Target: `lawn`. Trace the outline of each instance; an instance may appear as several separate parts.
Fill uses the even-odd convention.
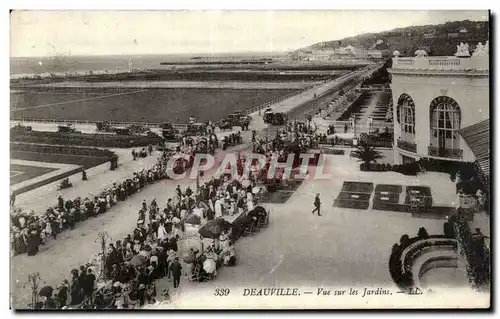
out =
[[[42,119],[103,121],[108,120],[130,122],[160,122],[169,121],[186,123],[191,115],[196,117],[200,121],[215,121],[237,110],[245,110],[273,100],[296,91],[288,89],[273,90],[185,89],[153,89],[144,91],[131,91],[120,94],[111,94],[99,95],[87,93],[67,94],[45,92],[41,94],[31,93],[11,93],[11,110],[18,110],[11,112],[11,118],[27,118]]]
[[[55,168],[44,167],[24,165],[14,164],[10,164],[10,185],[12,185],[34,178],[53,171],[58,170]]]

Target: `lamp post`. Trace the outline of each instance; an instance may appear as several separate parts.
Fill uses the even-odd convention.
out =
[[[111,237],[109,235],[106,231],[102,231],[104,232],[99,232],[97,235],[96,242],[100,242],[101,254],[101,263],[100,276],[98,277],[102,277],[105,282],[106,280],[106,271],[105,271],[107,255],[106,249],[106,245],[108,241],[111,241]]]

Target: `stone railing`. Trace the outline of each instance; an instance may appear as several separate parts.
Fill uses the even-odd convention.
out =
[[[402,69],[411,70],[448,70],[452,71],[467,70],[489,70],[489,61],[488,56],[485,57],[479,56],[469,58],[447,57],[415,57],[397,58],[393,58],[392,70]]]
[[[404,150],[415,153],[417,152],[417,144],[412,142],[401,140],[397,140],[397,147]]]
[[[428,155],[438,157],[449,158],[458,159],[462,159],[463,155],[463,150],[461,149],[440,148],[438,148],[440,147],[430,146],[428,148]]]

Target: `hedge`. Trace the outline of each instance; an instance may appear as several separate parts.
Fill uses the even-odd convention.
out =
[[[418,236],[411,238],[406,234],[401,237],[400,242],[393,245],[392,251],[388,263],[389,270],[391,277],[398,287],[403,290],[407,290],[414,288],[413,275],[410,267],[403,272],[405,265],[402,264],[401,259],[403,251],[411,245],[421,240],[423,240],[435,238],[446,239],[447,237],[443,235],[428,235],[424,227],[421,227],[418,232]],[[422,250],[427,247],[447,245],[453,245],[453,240],[448,241],[443,241],[438,243],[424,242],[415,246],[408,254],[411,254],[409,262],[411,262],[414,258],[419,255]]]
[[[126,148],[133,147],[138,147],[158,144],[162,141],[162,137],[154,136],[155,137],[136,135],[126,136],[122,135],[100,134],[67,133],[53,132],[31,131],[33,132],[16,133],[11,135],[11,142],[16,142],[33,143],[55,145],[72,145],[81,146],[104,147]]]
[[[57,154],[64,154],[84,156],[96,157],[111,158],[116,154],[112,151],[94,148],[74,147],[68,146],[46,145],[42,145],[23,143],[10,143],[10,151],[22,151],[42,153]]]
[[[457,239],[466,257],[468,265],[467,269],[468,275],[472,278],[475,288],[479,290],[489,290],[491,280],[490,257],[490,251],[485,247],[474,243],[471,231],[468,223],[463,214],[458,213],[449,218],[449,222],[453,225],[453,229],[457,237]]]
[[[458,172],[460,175],[460,181],[457,185],[457,190],[462,189],[467,194],[475,194],[478,188],[484,187],[480,174],[473,163],[465,162],[454,162],[442,160],[424,158],[420,160],[405,164],[395,164],[397,165],[372,163],[367,165],[364,163],[360,164],[360,171],[392,171],[407,175],[416,176],[421,170],[430,171],[441,172],[450,174],[450,180],[455,181]]]

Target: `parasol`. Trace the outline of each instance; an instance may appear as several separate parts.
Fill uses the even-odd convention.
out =
[[[260,190],[260,188],[261,187],[257,186],[253,188],[252,191],[253,194],[258,194]]]
[[[141,265],[145,264],[145,263],[147,259],[146,257],[139,255],[134,255],[130,261],[130,264],[137,267],[137,266],[141,266]]]
[[[217,218],[214,220],[208,221],[199,231],[199,233],[202,237],[207,238],[211,238],[213,239],[218,238],[223,231],[227,231],[231,228],[231,224],[223,219],[221,218]]]
[[[216,269],[216,264],[214,260],[212,259],[206,259],[203,264],[203,268],[208,274],[212,274]]]
[[[42,288],[41,288],[39,292],[39,295],[43,297],[47,297],[48,298],[52,296],[54,289],[50,286],[46,286]]]

